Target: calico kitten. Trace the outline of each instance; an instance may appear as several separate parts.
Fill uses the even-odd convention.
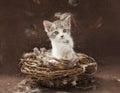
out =
[[[71,16],[69,16],[65,17],[63,20],[59,20],[52,22],[45,20],[44,19],[43,23],[45,30],[46,31],[49,38],[51,42],[52,48],[52,54],[55,58],[60,59],[66,60],[70,60],[74,59],[75,55],[75,53],[73,49],[74,45],[73,40],[71,36],[71,30],[70,32],[71,28]]]

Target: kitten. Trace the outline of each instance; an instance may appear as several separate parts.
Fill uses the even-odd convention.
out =
[[[49,38],[51,42],[52,48],[52,53],[53,57],[57,58],[58,59],[69,60],[73,60],[75,56],[75,53],[73,49],[74,45],[73,40],[71,36],[71,31],[70,33],[71,27],[71,16],[66,16],[68,17],[64,17],[66,18],[62,20],[59,20],[52,22],[45,20],[44,19],[43,23],[45,30],[46,31]]]

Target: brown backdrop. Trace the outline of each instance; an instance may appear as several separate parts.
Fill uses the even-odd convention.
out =
[[[74,39],[75,43],[75,50],[78,52],[82,52],[90,55],[97,59],[99,61],[103,57],[108,56],[119,55],[120,53],[120,10],[119,12],[120,6],[120,1],[118,0],[80,0],[80,2],[79,6],[75,7],[68,5],[67,0],[41,0],[40,4],[34,3],[33,0],[1,0],[0,3],[0,74],[12,74],[20,72],[18,66],[19,60],[24,52],[27,52],[32,51],[33,47],[39,47],[37,48],[43,47],[50,48],[50,43],[46,34],[44,31],[42,23],[43,20],[46,19],[53,21],[53,16],[55,12],[69,12],[73,13],[77,23],[77,27],[73,26],[72,35]],[[36,27],[35,31],[29,26],[32,24],[36,25]],[[26,29],[30,29],[27,33]]]

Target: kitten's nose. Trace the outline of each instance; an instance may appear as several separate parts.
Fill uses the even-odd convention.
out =
[[[63,38],[65,36],[63,35],[60,37]]]

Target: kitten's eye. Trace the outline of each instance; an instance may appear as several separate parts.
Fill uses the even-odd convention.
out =
[[[54,32],[55,36],[56,35],[60,33],[57,31]]]
[[[66,33],[67,31],[67,29],[64,29],[63,32]]]

